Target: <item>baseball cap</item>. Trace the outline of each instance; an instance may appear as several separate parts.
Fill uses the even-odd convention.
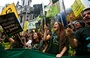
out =
[[[87,8],[84,8],[83,12],[89,10],[90,10],[90,7],[85,7]]]
[[[82,17],[83,13],[84,12],[88,10],[90,10],[90,6],[88,7],[86,7],[82,10],[81,15]]]

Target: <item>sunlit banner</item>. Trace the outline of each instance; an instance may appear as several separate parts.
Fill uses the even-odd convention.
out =
[[[71,7],[76,17],[78,16],[85,7],[81,1],[79,0],[75,0],[75,1]]]
[[[2,15],[14,12],[16,16],[17,19],[19,17],[14,3],[13,3],[11,4],[10,4],[2,10],[1,15]]]

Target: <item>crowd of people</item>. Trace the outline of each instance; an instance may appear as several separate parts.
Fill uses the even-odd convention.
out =
[[[77,20],[73,22],[75,23],[70,22],[67,26],[68,27],[63,27],[65,26],[61,23],[57,21],[54,23],[53,28],[53,32],[45,23],[44,26],[44,32],[36,31],[25,32],[21,32],[12,36],[13,37],[8,37],[6,33],[5,32],[1,32],[1,34],[0,43],[6,48],[4,49],[20,48],[28,48],[34,50],[40,51],[44,53],[47,53],[52,54],[57,56],[55,57],[70,56],[85,55],[90,56],[90,8],[86,8],[88,9],[83,10],[82,14],[83,20]],[[71,52],[70,50],[71,48]]]

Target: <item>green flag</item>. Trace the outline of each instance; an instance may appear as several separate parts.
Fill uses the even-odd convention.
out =
[[[52,16],[54,16],[60,12],[58,5],[58,3],[56,3],[52,5]]]
[[[37,19],[37,21],[41,20],[40,16],[38,16]]]
[[[47,12],[46,17],[51,17],[52,15],[52,10],[50,8]]]

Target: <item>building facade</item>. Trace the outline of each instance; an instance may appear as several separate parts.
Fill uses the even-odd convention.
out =
[[[24,23],[27,19],[28,20],[32,20],[33,19],[33,15],[32,10],[33,12],[33,7],[31,7],[31,4],[32,0],[21,0],[21,5],[19,5],[19,2],[17,2],[16,7],[17,11],[19,15],[19,20],[22,27],[23,29]]]

